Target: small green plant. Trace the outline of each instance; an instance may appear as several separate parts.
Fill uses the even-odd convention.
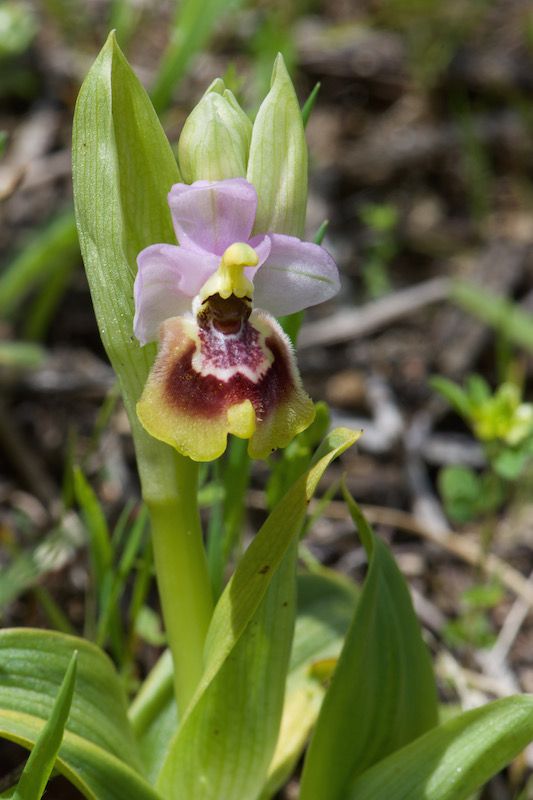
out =
[[[495,515],[511,497],[521,480],[533,455],[533,405],[523,402],[521,386],[511,380],[505,381],[493,393],[485,379],[477,374],[467,378],[464,388],[442,377],[432,378],[432,384],[464,419],[483,448],[487,466],[480,472],[464,466],[446,466],[438,474],[438,485],[445,510],[450,519],[459,524],[476,521],[481,525],[482,554],[486,555],[492,543],[495,529]],[[502,590],[498,583],[477,583],[461,595],[459,614],[445,626],[443,634],[449,646],[458,647],[468,645],[479,648],[492,646],[495,636],[489,612],[502,600]]]
[[[533,404],[523,401],[521,387],[510,381],[503,382],[493,393],[485,379],[477,374],[468,378],[464,388],[442,377],[432,378],[432,386],[442,394],[470,427],[476,439],[482,444],[488,466],[480,473],[464,466],[452,466],[444,468],[439,475],[439,486],[446,510],[452,520],[461,523],[488,516],[499,510],[509,498],[512,490],[525,472],[528,464],[533,456]]]
[[[488,613],[502,601],[504,594],[502,586],[495,581],[488,583],[474,584],[461,594],[459,614],[455,619],[449,621],[444,627],[442,632],[445,640],[450,647],[461,647],[468,645],[477,648],[486,648],[493,645],[496,638],[494,629]]]

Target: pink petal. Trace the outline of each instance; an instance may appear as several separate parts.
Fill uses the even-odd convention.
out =
[[[134,286],[135,309],[134,334],[141,344],[157,340],[160,325],[166,319],[183,314],[191,308],[191,300],[218,266],[218,260],[216,256],[189,251],[182,247],[166,244],[155,244],[144,249],[137,258],[138,271]]]
[[[340,287],[338,270],[332,258],[325,249],[313,243],[303,242],[297,238],[281,234],[268,234],[272,244],[270,254],[265,263],[257,272],[254,278],[254,305],[258,308],[262,308],[277,316],[283,316],[323,302],[336,294]]]
[[[271,248],[271,240],[269,235],[257,235],[247,242],[256,252],[259,260],[255,267],[249,267],[245,268],[245,273],[247,278],[252,281],[257,271],[265,262],[270,254]]]
[[[250,237],[255,218],[257,206],[257,196],[255,188],[243,178],[235,178],[216,182],[198,181],[191,185],[177,184],[172,187],[168,197],[176,235],[180,244],[188,249],[200,252],[209,252],[221,256],[228,247],[235,242],[247,242]]]

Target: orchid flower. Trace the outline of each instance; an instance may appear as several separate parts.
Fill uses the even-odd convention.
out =
[[[274,448],[286,446],[296,434],[308,427],[314,418],[314,405],[303,389],[290,343],[274,316],[286,315],[321,302],[335,294],[339,287],[338,270],[326,249],[288,235],[269,233],[252,236],[257,206],[257,194],[253,185],[244,179],[236,178],[216,182],[200,181],[172,186],[168,198],[178,244],[153,244],[138,254],[138,272],[135,284],[135,335],[142,345],[159,338],[159,352],[136,410],[140,420],[150,434],[198,462],[215,459],[225,451],[228,433],[250,440],[248,453],[254,458],[266,458]]]

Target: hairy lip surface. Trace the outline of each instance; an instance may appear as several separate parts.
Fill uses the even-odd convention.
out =
[[[167,403],[177,409],[190,412],[205,418],[215,418],[231,406],[249,399],[253,406],[258,420],[266,418],[271,411],[288,397],[294,386],[286,354],[274,336],[266,338],[265,344],[273,356],[273,362],[256,383],[238,371],[225,380],[210,374],[201,374],[193,366],[192,362],[196,347],[192,343],[174,365],[167,376],[164,393]]]

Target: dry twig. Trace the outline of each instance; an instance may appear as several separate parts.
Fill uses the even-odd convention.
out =
[[[390,295],[362,306],[351,309],[343,309],[325,319],[309,323],[303,326],[298,341],[299,349],[349,342],[355,338],[368,335],[428,305],[447,299],[450,293],[450,281],[446,278],[438,277],[409,288],[400,290]]]

